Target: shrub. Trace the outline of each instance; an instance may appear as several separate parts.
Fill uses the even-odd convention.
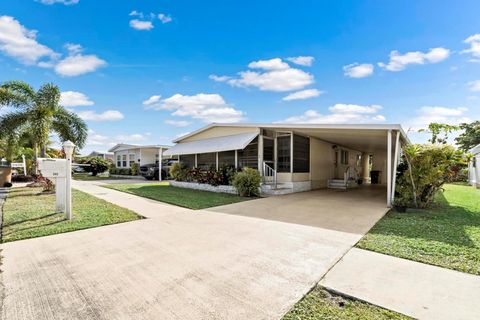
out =
[[[237,190],[241,196],[248,196],[246,197],[255,196],[259,196],[259,189],[261,180],[261,176],[257,170],[250,168],[244,168],[242,172],[237,172],[234,177],[232,183]]]
[[[12,176],[12,182],[30,182],[34,181],[34,177],[30,176],[32,175],[17,174]]]
[[[133,163],[131,166],[130,171],[131,169],[131,175],[138,175],[139,173],[139,171],[140,167],[138,163]]]
[[[174,180],[177,181],[186,181],[189,170],[185,165],[178,162],[174,163],[173,163],[170,169],[169,173]]]
[[[110,166],[110,162],[105,159],[97,157],[89,157],[85,158],[79,159],[79,163],[86,164],[90,165],[88,166],[83,167],[86,172],[91,172],[92,176],[96,176],[98,173],[102,173],[108,170]]]
[[[440,191],[444,183],[456,176],[457,168],[465,165],[465,156],[463,152],[457,150],[453,147],[448,145],[434,144],[417,145],[408,145],[404,151],[401,162],[397,168],[397,180],[396,195],[395,205],[401,204],[421,208],[425,208],[431,205],[437,192]]]

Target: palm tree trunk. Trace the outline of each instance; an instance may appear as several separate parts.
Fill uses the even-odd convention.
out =
[[[41,158],[45,158],[46,156],[46,146],[42,145],[40,148],[40,156]]]

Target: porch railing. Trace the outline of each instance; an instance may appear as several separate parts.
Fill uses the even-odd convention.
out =
[[[275,189],[277,186],[277,171],[265,162],[263,162],[263,183],[266,184],[271,184]]]
[[[356,168],[349,166],[345,169],[344,174],[344,182],[346,186],[351,178],[356,181],[358,178],[358,173],[356,169]]]

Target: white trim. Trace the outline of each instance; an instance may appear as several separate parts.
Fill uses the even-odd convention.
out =
[[[399,160],[400,139],[400,135],[399,131],[396,132],[395,151],[394,157],[393,172],[393,178],[391,196],[391,204],[393,204],[394,203],[396,186],[396,182],[397,168]]]
[[[392,131],[388,129],[387,134],[387,207],[391,207],[391,203],[392,197],[391,199],[392,185]]]
[[[162,170],[163,154],[163,148],[160,148],[159,151],[159,177],[159,181],[162,181]]]
[[[290,138],[291,136],[290,143],[290,173],[294,174],[293,173],[293,148],[294,144],[293,139],[293,132],[294,131],[290,132]]]

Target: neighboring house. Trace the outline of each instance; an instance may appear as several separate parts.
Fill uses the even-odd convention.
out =
[[[386,125],[346,124],[339,125],[317,124],[212,124],[174,140],[176,145],[163,153],[164,157],[178,155],[180,162],[190,167],[207,168],[228,165],[238,168],[247,167],[257,168],[263,177],[264,186],[273,189],[282,189],[288,191],[283,193],[302,191],[328,187],[347,188],[355,185],[359,179],[369,184],[371,171],[380,171],[379,183],[385,185],[387,190],[387,202],[390,206],[394,194],[396,169],[402,146],[410,142],[399,124]]]
[[[93,151],[86,157],[97,157],[105,159],[109,159],[113,161],[114,157],[114,154],[110,152],[94,151]]]
[[[480,188],[480,144],[473,148],[469,151],[473,156],[469,164],[468,173],[469,171],[469,184],[477,188]]]
[[[171,147],[162,145],[142,145],[122,144],[118,144],[108,150],[108,151],[113,153],[113,157],[116,168],[131,168],[132,164],[135,163],[139,164],[140,166],[148,164],[158,164],[159,162],[160,154],[164,152]]]

